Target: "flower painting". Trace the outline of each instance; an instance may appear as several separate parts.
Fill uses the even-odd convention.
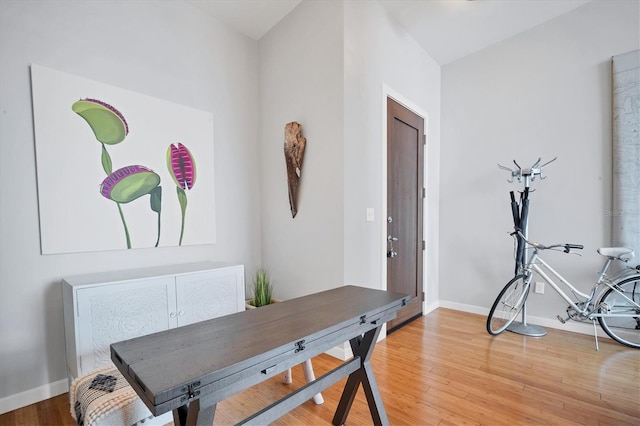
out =
[[[168,147],[167,154],[167,166],[177,186],[177,194],[181,209],[182,218],[181,223],[181,229],[179,242],[181,246],[183,237],[185,220],[185,216],[187,205],[187,198],[185,190],[191,190],[194,186],[196,174],[195,164],[195,160],[189,150],[179,142],[177,146],[173,144]]]
[[[213,118],[211,113],[198,110],[36,65],[31,66],[42,253],[46,254],[207,244],[215,243],[214,175],[213,170]],[[175,195],[163,195],[162,187],[176,187]],[[196,158],[198,163],[198,183],[196,187]]]

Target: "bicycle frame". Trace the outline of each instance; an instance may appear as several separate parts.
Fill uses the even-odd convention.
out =
[[[610,313],[599,313],[597,307],[593,305],[594,301],[599,299],[600,295],[609,288],[612,289],[629,302],[640,309],[640,305],[626,296],[623,292],[619,291],[606,277],[606,271],[611,263],[611,259],[607,259],[596,283],[589,294],[584,293],[577,289],[566,279],[539,256],[538,249],[534,247],[534,251],[523,269],[528,276],[527,280],[530,284],[533,277],[532,271],[534,271],[548,283],[558,294],[564,300],[577,312],[581,315],[591,320],[601,316],[612,317],[625,317],[629,315],[618,315]],[[563,284],[569,288],[573,294],[583,298],[580,302],[585,304],[581,309],[543,269],[540,264]],[[623,272],[615,276],[615,281],[636,274],[632,272],[627,273]],[[601,283],[606,286],[599,291]]]

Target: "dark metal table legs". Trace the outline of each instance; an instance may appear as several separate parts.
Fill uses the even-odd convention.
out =
[[[316,387],[323,389],[332,383],[349,373],[348,378],[332,422],[336,426],[344,425],[360,384],[362,385],[374,424],[378,426],[385,426],[389,424],[378,387],[375,379],[370,361],[381,328],[380,326],[350,340],[354,359],[333,370],[289,396],[275,403],[244,421],[248,423],[255,422],[258,418],[264,420],[272,412],[278,411],[274,417],[268,419],[272,420],[289,411],[308,399],[314,393],[318,393]],[[215,403],[207,406],[203,406],[200,399],[196,399],[185,405],[173,410],[174,424],[182,426],[209,426],[213,424],[216,407]],[[301,399],[297,394],[302,393]]]
[[[354,357],[360,357],[361,363],[361,368],[350,374],[346,384],[335,414],[332,423],[337,426],[343,425],[345,422],[359,386],[362,383],[373,421],[375,425],[389,425],[389,423],[371,366],[370,361],[381,327],[366,332],[363,336],[358,336],[350,340],[350,342]]]
[[[185,405],[173,410],[174,424],[181,426],[210,426],[213,424],[216,407],[216,404],[205,407],[201,407],[200,400],[196,399]]]

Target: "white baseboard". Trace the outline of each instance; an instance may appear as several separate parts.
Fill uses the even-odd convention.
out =
[[[437,304],[441,307],[475,314],[487,316],[489,312],[489,308],[484,308],[472,305],[463,304],[455,302],[441,301]]]
[[[437,309],[440,305],[437,301],[436,303],[424,304],[423,311],[423,316],[428,314]]]
[[[64,379],[12,395],[0,399],[0,415],[50,398],[68,392],[69,388],[67,379]]]
[[[584,323],[573,321],[569,321],[565,324],[563,324],[556,319],[533,316],[529,315],[527,318],[527,323],[544,327],[584,334],[593,336],[594,332],[594,326],[590,323]],[[439,307],[440,307],[472,313],[487,316],[489,313],[489,309],[481,307],[453,302],[445,301],[439,301]],[[597,330],[598,339],[599,337],[610,338],[607,336],[598,325]]]

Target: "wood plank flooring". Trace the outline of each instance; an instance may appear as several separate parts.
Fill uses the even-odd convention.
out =
[[[376,346],[372,362],[390,423],[398,425],[640,425],[640,351],[626,348],[608,339],[600,339],[600,351],[596,352],[593,337],[551,329],[544,338],[533,338],[507,332],[495,337],[489,336],[484,329],[485,317],[441,308],[395,332]],[[231,425],[304,384],[301,366],[293,369],[294,382],[290,385],[281,384],[278,376],[218,404],[214,425]],[[59,396],[0,416],[0,426],[31,425],[74,425],[69,413],[68,394]],[[322,393],[326,402],[319,406],[309,401],[277,421],[273,425],[330,425],[345,379]],[[347,420],[347,425],[370,425],[371,420],[361,388]],[[313,359],[315,374],[319,376],[338,365],[340,361],[323,354]]]

